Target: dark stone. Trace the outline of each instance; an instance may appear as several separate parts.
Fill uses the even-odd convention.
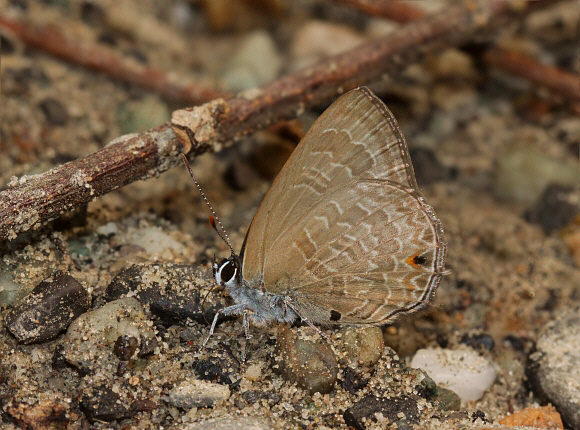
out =
[[[489,422],[484,412],[480,410],[476,410],[476,411],[472,413],[471,417],[472,421],[475,421],[479,419],[486,423]]]
[[[121,360],[127,361],[132,357],[136,350],[140,342],[135,337],[127,335],[123,335],[118,337],[114,345],[113,350],[114,354]]]
[[[0,33],[0,54],[3,55],[13,54],[16,51],[14,43],[12,38],[6,37],[5,33]]]
[[[231,385],[232,381],[226,372],[222,368],[219,364],[214,361],[206,360],[201,360],[194,363],[193,368],[200,380],[205,380],[221,384],[227,385]]]
[[[102,7],[98,4],[94,2],[90,1],[82,1],[80,9],[80,14],[83,21],[90,25],[99,26],[103,24],[106,18],[105,13]]]
[[[556,231],[572,222],[580,213],[580,208],[578,204],[574,203],[574,197],[577,192],[574,187],[557,184],[550,184],[546,188],[533,207],[526,212],[524,217],[528,222],[539,224],[546,234]]]
[[[343,371],[343,378],[340,382],[343,389],[352,394],[367,386],[369,381],[369,378],[364,378],[352,368],[346,367]]]
[[[80,408],[85,414],[90,421],[103,421],[108,422],[128,418],[134,415],[136,411],[124,405],[120,396],[107,387],[103,386],[97,386],[91,388],[89,393],[82,396],[80,404]]]
[[[256,390],[248,390],[242,393],[242,398],[249,404],[253,404],[258,401],[262,400],[266,400],[270,406],[277,404],[282,399],[282,395],[275,390],[266,391]]]
[[[113,301],[130,292],[135,292],[135,298],[143,304],[148,304],[151,312],[159,318],[164,325],[168,326],[188,322],[192,320],[204,325],[212,321],[217,311],[223,307],[227,306],[225,300],[210,304],[205,304],[202,308],[202,303],[197,285],[190,281],[198,273],[195,266],[169,264],[154,264],[152,265],[134,265],[121,271],[106,288],[105,297],[107,301]],[[166,282],[166,286],[161,286],[155,280],[149,281],[148,277],[154,273],[156,279],[161,276]],[[220,317],[218,323],[236,318],[234,317]]]
[[[426,186],[436,182],[453,178],[456,174],[454,169],[449,168],[442,165],[430,149],[418,147],[410,148],[410,155],[413,165],[417,182],[421,186]]]
[[[415,386],[415,390],[419,396],[427,400],[433,400],[438,394],[438,389],[437,385],[434,380],[424,373],[424,377],[421,381],[420,384]]]
[[[141,341],[140,343],[138,356],[142,358],[152,354],[155,352],[155,348],[158,346],[158,342],[156,337],[145,337],[141,336]]]
[[[254,169],[248,164],[243,162],[236,157],[235,156],[232,162],[225,171],[223,177],[228,186],[232,189],[238,191],[242,191],[248,189],[257,180],[258,176]]]
[[[459,411],[461,406],[461,399],[456,393],[451,390],[442,387],[438,387],[438,393],[435,399],[438,405],[441,410],[450,411]]]
[[[53,354],[51,362],[52,369],[57,371],[64,368],[68,367],[68,365],[64,356],[63,353],[64,346],[61,344],[56,347]]]
[[[495,344],[493,339],[491,335],[483,333],[484,334],[480,334],[468,335],[466,332],[461,338],[460,343],[462,343],[469,346],[475,350],[484,349],[489,351],[493,350]]]
[[[61,272],[57,273],[38,284],[31,293],[18,304],[6,312],[4,322],[9,331],[21,342],[27,344],[46,341],[55,337],[66,328],[74,319],[88,310],[90,306],[90,295],[78,281],[69,275]]]
[[[39,104],[40,109],[42,110],[48,122],[53,125],[60,126],[65,125],[68,120],[68,113],[66,109],[59,100],[49,97],[41,101]]]
[[[516,336],[517,335],[507,334],[503,339],[503,345],[508,346],[517,351],[526,352],[532,347],[533,341],[528,338],[524,337]]]
[[[345,411],[343,416],[346,424],[353,427],[358,430],[362,430],[366,428],[366,423],[377,422],[376,414],[380,413],[392,423],[402,420],[398,415],[401,411],[405,415],[404,420],[409,423],[417,423],[419,420],[419,414],[416,400],[411,397],[405,395],[395,398],[379,398],[372,395],[367,395]]]
[[[242,397],[248,404],[252,404],[266,397],[266,393],[264,391],[258,390],[249,390],[242,393]]]

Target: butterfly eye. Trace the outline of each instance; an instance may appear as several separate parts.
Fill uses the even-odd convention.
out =
[[[236,266],[234,262],[230,260],[224,260],[224,262],[222,262],[221,268],[219,272],[219,276],[221,277],[221,282],[225,283],[229,282],[235,276],[236,272]]]

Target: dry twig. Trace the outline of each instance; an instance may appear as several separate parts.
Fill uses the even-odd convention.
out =
[[[112,50],[102,46],[94,44],[80,43],[76,40],[66,36],[54,25],[41,25],[31,22],[23,22],[12,20],[4,16],[0,16],[0,27],[7,30],[30,46],[37,48],[67,61],[104,73],[115,79],[138,85],[144,88],[154,91],[167,98],[192,104],[202,103],[225,95],[225,93],[190,83],[185,85],[176,77],[171,77],[163,71],[155,69],[127,59],[119,55]]]
[[[504,71],[515,75],[547,88],[553,93],[573,103],[580,103],[580,82],[577,76],[555,67],[549,66],[539,63],[536,59],[521,53],[497,47],[488,50],[484,53],[483,58],[486,64],[497,67]]]
[[[492,47],[483,53],[482,58],[486,64],[497,67],[503,71],[523,78],[546,88],[563,99],[577,104],[580,99],[580,88],[578,77],[557,67],[548,66],[529,56],[515,51],[497,47]],[[350,6],[375,16],[387,18],[399,23],[406,23],[416,21],[424,17],[425,13],[421,8],[391,0],[340,0]]]
[[[541,1],[525,3],[491,0],[477,3],[460,3],[442,12],[406,26],[382,38],[283,78],[263,87],[225,100],[218,99],[199,107],[176,113],[177,129],[186,145],[190,142],[183,134],[191,136],[195,154],[218,149],[226,142],[283,119],[295,117],[307,107],[328,100],[336,95],[359,85],[380,79],[387,75],[393,76],[410,64],[421,60],[431,53],[469,41],[523,16],[532,10],[549,5],[554,1]],[[0,193],[0,239],[13,239],[20,233],[39,226],[66,211],[80,206],[97,197],[136,180],[158,175],[178,163],[177,154],[184,149],[178,142],[168,123],[155,129],[134,136],[123,136],[102,150],[39,175],[22,177],[10,188]]]

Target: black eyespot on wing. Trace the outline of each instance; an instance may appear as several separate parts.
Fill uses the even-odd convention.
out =
[[[341,316],[342,316],[339,312],[335,310],[331,310],[330,315],[330,320],[332,321],[336,321],[340,320]]]
[[[413,263],[420,266],[425,264],[427,261],[426,257],[422,255],[415,255],[413,258]]]
[[[221,278],[224,283],[229,281],[234,277],[236,268],[234,262],[230,261],[227,261],[222,267],[222,269],[220,273],[221,277]]]

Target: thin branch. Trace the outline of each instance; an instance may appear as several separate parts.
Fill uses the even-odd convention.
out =
[[[55,25],[39,25],[33,22],[20,22],[0,15],[0,28],[9,31],[28,45],[75,64],[79,64],[90,69],[105,73],[115,79],[138,85],[144,88],[152,90],[169,99],[193,104],[202,103],[225,95],[225,93],[191,83],[185,84],[177,77],[171,77],[163,71],[146,66],[118,55],[115,51],[99,45],[86,43],[81,43],[77,40],[67,36]]]
[[[167,124],[138,135],[123,136],[102,150],[38,175],[22,177],[13,181],[12,187],[0,193],[0,239],[13,239],[20,233],[39,226],[64,212],[80,206],[104,194],[136,180],[158,175],[176,165],[179,160],[177,155],[193,145],[193,155],[212,150],[218,150],[227,142],[278,121],[298,116],[305,108],[322,102],[359,85],[395,75],[410,64],[422,60],[428,55],[452,46],[456,46],[522,17],[533,10],[553,4],[553,0],[522,3],[490,0],[476,3],[470,2],[458,4],[374,41],[257,89],[245,92],[229,99],[217,99],[198,107],[186,110],[176,111],[173,125],[183,143],[179,143]]]
[[[577,103],[580,99],[580,82],[577,76],[564,70],[543,64],[534,58],[521,53],[503,48],[493,47],[483,53],[482,58],[487,65],[494,66],[505,72],[518,76],[548,89],[565,100],[572,102],[573,111],[578,111]],[[423,10],[409,4],[391,0],[339,0],[344,3],[371,15],[390,19],[399,23],[406,23],[416,21],[422,18],[426,14]]]
[[[491,66],[495,66],[506,72],[516,75],[546,88],[566,100],[576,103],[580,102],[580,81],[578,76],[558,68],[539,63],[536,59],[525,54],[502,48],[495,47],[486,51],[483,56],[485,63]]]
[[[230,98],[220,107],[213,106],[214,114],[208,118],[205,107],[196,107],[174,111],[172,118],[173,128],[185,148],[190,141],[196,151],[204,151],[208,148],[219,149],[221,144],[280,120],[296,117],[306,108],[334,97],[339,94],[363,84],[395,75],[412,63],[420,61],[429,55],[447,48],[465,43],[475,37],[481,39],[483,33],[497,28],[516,18],[521,17],[532,10],[556,3],[552,1],[528,2],[524,4],[490,0],[476,3],[466,2],[447,8],[443,11],[403,27],[381,38],[358,47],[294,74],[282,78],[258,89],[249,90]]]

